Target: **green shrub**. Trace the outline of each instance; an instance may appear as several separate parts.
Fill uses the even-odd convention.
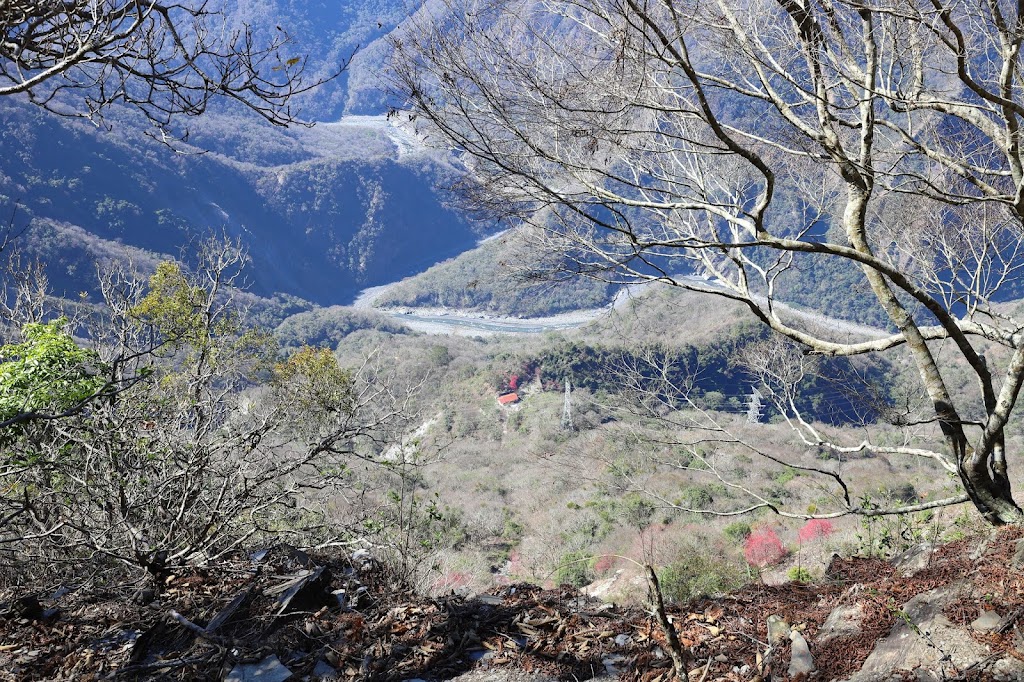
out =
[[[447,346],[438,344],[430,347],[428,351],[428,356],[430,363],[436,366],[441,367],[447,366],[451,361],[451,355]]]
[[[517,541],[522,538],[525,531],[524,525],[516,519],[514,512],[507,507],[502,510],[503,519],[502,538],[511,541]]]
[[[718,391],[707,391],[703,396],[703,402],[706,409],[711,410],[717,410],[721,408],[725,401],[725,395]]]
[[[792,582],[801,583],[808,583],[812,581],[812,576],[808,569],[798,566],[794,566],[788,570],[787,575],[788,579]]]
[[[713,495],[708,486],[700,485],[685,486],[680,492],[677,502],[678,506],[693,509],[706,509],[710,507],[714,501]]]
[[[659,581],[663,596],[669,602],[684,603],[700,597],[724,593],[739,587],[747,582],[748,573],[741,565],[721,555],[712,555],[707,553],[707,548],[694,545],[684,549],[676,560],[659,571]]]
[[[788,500],[792,497],[792,493],[782,485],[773,483],[765,486],[764,487],[761,492],[762,496],[768,499],[778,506]]]
[[[879,489],[879,496],[884,499],[888,499],[899,502],[909,503],[918,502],[918,493],[913,485],[909,481],[889,486],[884,486]]]
[[[738,521],[729,524],[723,528],[723,534],[732,541],[737,543],[741,543],[752,533],[751,525],[743,521]]]
[[[647,498],[638,494],[631,494],[623,499],[621,506],[621,513],[623,522],[629,526],[642,528],[649,523],[654,513],[655,509],[653,502]]]
[[[784,485],[790,482],[798,475],[796,470],[787,466],[781,471],[777,473],[773,476],[774,481],[780,485]]]
[[[594,578],[592,570],[593,555],[583,551],[574,551],[563,555],[555,572],[554,577],[556,583],[560,585],[566,584],[576,587],[582,587],[592,582]]]

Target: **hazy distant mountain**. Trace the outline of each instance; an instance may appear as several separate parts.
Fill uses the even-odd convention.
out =
[[[326,74],[355,54],[346,73],[298,102],[305,118],[323,121],[313,128],[278,129],[222,105],[189,123],[188,145],[179,154],[143,135],[145,123],[129,111],[109,111],[110,132],[84,122],[55,117],[10,96],[0,100],[0,221],[8,221],[16,204],[15,226],[33,225],[21,242],[46,261],[54,288],[72,295],[95,286],[95,262],[131,256],[135,261],[180,255],[202,236],[222,230],[242,238],[254,261],[248,272],[255,293],[266,296],[278,291],[325,305],[349,303],[359,289],[416,275],[475,246],[480,230],[447,205],[435,188],[449,185],[455,173],[444,156],[421,148],[413,122],[384,117],[389,103],[383,70],[389,51],[387,36],[409,15],[434,1],[386,0],[226,0],[233,9],[232,20],[269,35],[281,27],[288,31],[297,54],[309,54],[311,74]],[[390,303],[470,307],[497,313],[533,315],[607,303],[615,289],[589,281],[538,289],[509,289],[503,275],[524,259],[503,253],[493,244],[392,290]],[[864,287],[861,274],[853,264],[802,257],[787,276],[782,297],[797,303],[819,305],[838,317],[883,324],[874,307],[850,306],[862,299],[841,295],[849,287]]]
[[[359,288],[400,279],[471,247],[478,237],[469,223],[441,203],[433,188],[451,170],[428,154],[400,153],[381,120],[287,131],[275,130],[238,117],[214,116],[201,122],[193,139],[232,153],[178,154],[142,136],[126,123],[109,134],[84,123],[60,119],[9,100],[0,101],[0,146],[0,193],[6,218],[14,201],[22,205],[15,219],[16,224],[34,223],[27,242],[46,257],[55,286],[73,292],[90,288],[94,280],[93,260],[117,252],[117,244],[173,255],[204,234],[223,230],[242,237],[255,261],[250,273],[256,293],[281,291],[324,304],[347,303]]]
[[[0,104],[0,219],[8,220],[16,204],[15,226],[33,225],[21,242],[46,259],[56,290],[72,293],[94,286],[95,261],[145,252],[176,255],[201,236],[221,231],[240,236],[250,250],[254,265],[249,272],[255,293],[285,292],[323,304],[348,303],[359,288],[401,279],[470,248],[480,236],[467,221],[440,200],[434,186],[449,184],[446,159],[419,149],[414,130],[396,127],[383,116],[358,118],[311,128],[276,129],[249,115],[222,106],[189,123],[188,145],[176,152],[144,136],[144,124],[129,111],[108,111],[109,132],[85,122],[55,117],[8,96]],[[357,45],[369,45],[385,36],[414,5],[403,0],[350,1],[234,0],[232,20],[269,33],[284,27],[293,38],[295,51],[310,55],[310,70],[324,73],[349,57]],[[375,70],[375,59],[354,62],[351,71],[301,102],[305,117],[336,122],[348,101],[363,113],[383,113],[384,93]]]
[[[291,47],[295,55],[307,55],[309,59],[309,75],[324,76],[342,64],[350,62],[347,70],[337,79],[300,99],[303,116],[310,120],[333,120],[345,113],[368,114],[386,111],[386,88],[382,87],[380,69],[387,54],[386,36],[423,3],[419,0],[225,0],[234,22],[247,25],[256,32],[257,37],[265,40],[275,38],[280,26],[292,39]]]

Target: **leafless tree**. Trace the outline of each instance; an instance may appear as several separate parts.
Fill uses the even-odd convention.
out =
[[[526,221],[547,249],[583,275],[663,282],[740,301],[764,324],[814,354],[840,356],[904,352],[913,360],[939,448],[905,448],[904,454],[936,459],[958,476],[965,494],[991,524],[1024,520],[1011,492],[1004,435],[1024,378],[1024,327],[998,300],[1020,280],[1024,203],[1022,39],[1020,7],[997,0],[974,3],[927,0],[886,0],[868,5],[846,0],[715,0],[699,3],[659,0],[447,0],[418,15],[396,41],[395,84],[429,136],[459,151],[469,172],[465,192],[469,206]],[[891,330],[862,338],[813,330],[777,303],[786,273],[808,258],[856,264]],[[953,395],[947,377],[954,366],[969,368],[978,391]],[[937,357],[937,339],[955,350],[955,356]],[[680,271],[707,276],[709,281],[677,276]]]
[[[380,503],[361,499],[368,491],[357,485],[359,460],[377,464],[408,422],[412,390],[401,390],[373,361],[353,370],[341,368],[331,351],[307,349],[281,361],[269,335],[245,327],[233,290],[244,256],[233,243],[218,243],[203,250],[194,273],[167,262],[148,280],[128,271],[112,272],[102,283],[107,307],[98,319],[82,322],[94,345],[95,371],[118,390],[92,396],[85,407],[59,418],[26,420],[0,430],[4,457],[0,467],[0,563],[16,576],[30,570],[74,570],[81,563],[143,568],[157,576],[173,565],[205,562],[267,538],[292,535],[309,544],[337,542],[361,523],[358,513]]]
[[[143,113],[161,136],[173,135],[169,128],[174,117],[201,115],[214,98],[224,98],[238,102],[273,124],[285,125],[296,120],[289,103],[294,96],[321,84],[321,79],[305,79],[307,57],[300,54],[280,26],[272,40],[261,42],[249,26],[233,27],[221,2],[191,1],[163,3],[152,0],[69,0],[55,3],[42,0],[6,0],[0,4],[0,96],[23,93],[36,105],[61,114],[101,120],[103,111],[113,103],[124,103]]]

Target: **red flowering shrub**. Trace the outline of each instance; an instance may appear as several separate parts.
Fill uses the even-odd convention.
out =
[[[515,391],[518,389],[519,382],[520,378],[518,374],[512,374],[510,377],[508,382],[510,390]]]
[[[752,533],[747,538],[744,549],[744,556],[749,564],[762,568],[779,562],[785,556],[786,551],[774,530],[767,529]]]
[[[831,535],[834,531],[833,525],[827,519],[810,519],[798,532],[798,538],[801,544]]]
[[[445,574],[437,578],[432,585],[432,590],[436,593],[443,593],[469,586],[472,581],[472,577],[468,574],[462,572],[454,571]]]
[[[596,575],[602,576],[611,572],[615,567],[617,563],[617,558],[609,555],[601,555],[594,563],[593,570]]]

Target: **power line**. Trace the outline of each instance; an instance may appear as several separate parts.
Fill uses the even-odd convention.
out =
[[[564,381],[565,385],[565,393],[563,411],[561,423],[561,429],[569,431],[574,430],[574,426],[572,417],[571,398],[571,386],[569,377],[567,376]]]
[[[749,396],[749,400],[747,412],[747,419],[748,423],[759,423],[762,418],[762,412],[763,408],[762,399],[762,395],[756,387],[752,387],[752,391]]]

